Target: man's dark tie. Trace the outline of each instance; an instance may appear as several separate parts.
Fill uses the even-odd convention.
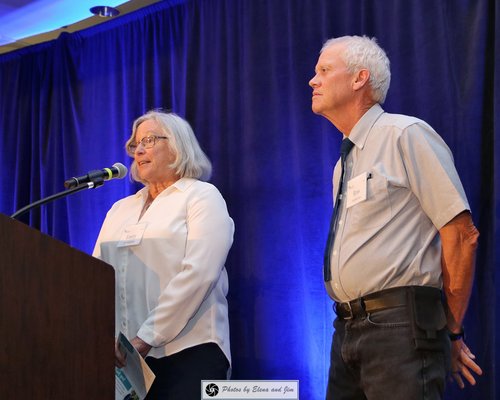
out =
[[[334,207],[334,211],[331,219],[327,242],[324,255],[324,281],[326,282],[331,281],[331,254],[335,233],[337,221],[339,214],[340,203],[342,198],[343,186],[345,170],[345,162],[348,155],[354,145],[347,137],[342,141],[340,150],[341,156],[341,171],[340,180]]]

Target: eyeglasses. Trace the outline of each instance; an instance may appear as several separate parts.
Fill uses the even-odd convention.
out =
[[[135,142],[132,142],[127,145],[127,149],[126,149],[128,154],[133,157],[138,147],[140,143],[144,148],[144,149],[148,149],[153,147],[158,139],[168,139],[168,137],[164,136],[151,135],[143,138],[138,142],[134,143]]]

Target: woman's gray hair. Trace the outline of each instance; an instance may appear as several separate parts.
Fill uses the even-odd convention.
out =
[[[346,64],[348,70],[351,74],[362,69],[367,69],[370,73],[369,83],[372,90],[373,100],[378,103],[382,104],[385,100],[390,84],[391,75],[390,68],[390,62],[384,50],[378,44],[375,38],[370,38],[366,36],[342,36],[344,37],[333,38],[326,41],[322,47],[321,52],[332,45],[341,43],[345,45],[345,49],[341,54],[342,59]]]
[[[175,155],[175,160],[169,167],[173,169],[180,178],[185,177],[198,179],[206,181],[211,178],[212,166],[210,161],[201,148],[189,123],[175,113],[169,113],[158,110],[151,110],[134,121],[132,128],[132,133],[125,146],[127,149],[129,144],[136,141],[136,133],[140,124],[148,120],[154,120],[158,125],[162,133],[168,137],[168,145]],[[138,174],[136,162],[132,162],[130,174],[131,179],[146,185],[148,183],[141,180]]]

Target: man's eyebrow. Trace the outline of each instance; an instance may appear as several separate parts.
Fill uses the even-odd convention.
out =
[[[329,69],[331,68],[331,64],[325,63],[321,63],[323,64],[317,64],[315,67],[315,71],[322,69]]]

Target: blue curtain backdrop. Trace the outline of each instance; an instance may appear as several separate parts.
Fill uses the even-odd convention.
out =
[[[61,35],[57,40],[0,56],[0,131],[2,168],[0,174],[0,211],[9,215],[26,204],[60,191],[66,178],[118,162],[130,163],[123,149],[133,120],[148,109],[160,107],[177,112],[189,120],[214,166],[213,182],[221,189],[236,224],[235,242],[227,262],[230,284],[230,313],[235,379],[300,379],[301,399],[324,399],[333,314],[322,284],[322,254],[332,208],[331,175],[338,153],[341,135],[332,125],[310,111],[311,90],[308,86],[322,43],[329,37],[350,34],[376,36],[391,58],[393,78],[385,108],[389,112],[405,113],[425,119],[441,134],[451,148],[472,207],[474,219],[481,233],[476,281],[467,320],[468,341],[485,372],[477,387],[460,391],[454,387],[448,393],[448,399],[500,399],[496,366],[500,360],[499,347],[496,343],[499,325],[496,304],[498,299],[500,183],[500,7],[495,0],[285,0],[182,0],[162,2],[78,33]],[[107,209],[118,199],[136,191],[139,187],[125,180],[109,182],[99,189],[81,192],[38,209],[24,218],[25,222],[86,252],[90,252]]]

